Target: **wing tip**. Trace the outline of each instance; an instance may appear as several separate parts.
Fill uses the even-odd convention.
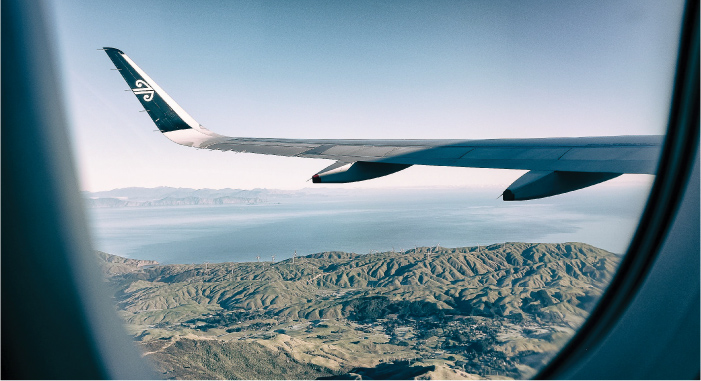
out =
[[[124,52],[119,49],[111,47],[104,47],[100,50],[103,50],[107,52],[116,52],[120,54],[124,54]]]

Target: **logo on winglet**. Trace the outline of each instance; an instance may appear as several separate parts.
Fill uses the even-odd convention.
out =
[[[152,100],[154,95],[154,90],[143,80],[140,79],[136,81],[136,88],[131,89],[134,93],[136,95],[144,95],[144,96],[143,100],[148,102]]]

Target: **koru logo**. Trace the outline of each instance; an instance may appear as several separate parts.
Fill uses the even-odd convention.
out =
[[[143,80],[140,79],[135,82],[136,88],[131,89],[134,93],[136,95],[145,95],[143,99],[145,101],[151,101],[153,98],[154,94],[154,90]]]

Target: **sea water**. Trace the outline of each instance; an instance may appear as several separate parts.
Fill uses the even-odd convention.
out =
[[[597,189],[592,188],[565,195],[525,202],[505,202],[496,198],[493,190],[437,189],[368,191],[364,190],[320,193],[277,199],[273,201],[250,205],[98,208],[87,210],[95,249],[130,258],[155,260],[163,264],[176,263],[230,262],[282,260],[294,256],[329,251],[368,253],[372,251],[408,250],[418,246],[458,247],[508,242],[583,242],[617,253],[624,253],[637,225],[646,196],[646,189]]]

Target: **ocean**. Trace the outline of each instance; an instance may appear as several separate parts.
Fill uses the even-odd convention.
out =
[[[256,204],[192,206],[100,208],[88,209],[88,217],[95,249],[130,258],[155,260],[163,264],[181,263],[226,262],[260,261],[278,260],[325,251],[342,251],[360,253],[375,251],[406,250],[419,246],[458,247],[508,242],[584,242],[615,253],[624,253],[637,225],[648,189],[624,187],[593,187],[568,194],[526,202],[504,202],[496,197],[500,192],[493,189],[466,190],[462,189],[328,190]]]

